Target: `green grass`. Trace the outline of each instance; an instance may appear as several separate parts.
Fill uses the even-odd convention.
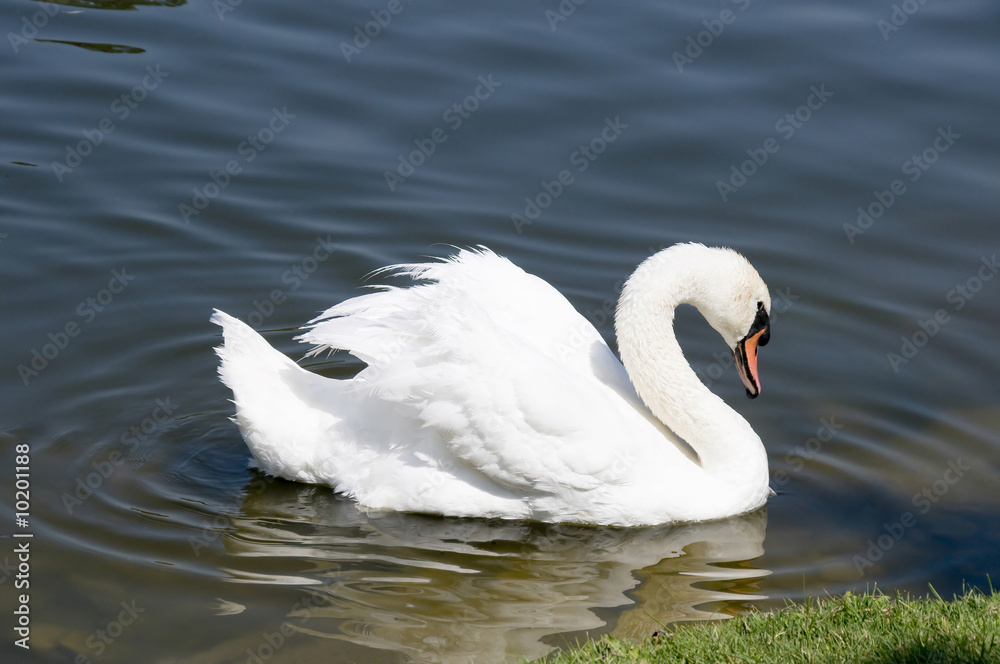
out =
[[[588,664],[602,661],[613,664],[710,663],[825,663],[842,662],[873,664],[1000,663],[1000,595],[993,590],[989,596],[973,589],[949,602],[937,596],[927,599],[891,598],[877,591],[859,595],[850,593],[834,598],[814,600],[773,613],[755,612],[723,622],[700,623],[677,627],[637,643],[607,638],[546,658],[546,664]]]

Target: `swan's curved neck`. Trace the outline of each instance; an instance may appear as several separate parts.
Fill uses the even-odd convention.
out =
[[[711,269],[711,265],[679,260],[667,252],[661,252],[643,262],[624,285],[616,316],[616,330],[621,358],[637,392],[651,412],[697,453],[703,469],[722,480],[745,483],[748,477],[759,477],[759,473],[767,473],[766,453],[759,438],[745,419],[705,386],[688,363],[674,334],[674,310],[680,303],[692,304],[700,309],[705,305],[703,294],[709,280],[724,277]]]

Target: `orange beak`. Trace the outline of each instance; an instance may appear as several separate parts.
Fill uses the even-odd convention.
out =
[[[769,316],[763,305],[759,305],[757,316],[747,336],[738,342],[733,351],[735,363],[741,379],[746,389],[748,398],[755,398],[760,394],[761,388],[759,376],[757,359],[758,347],[766,345],[770,336]]]
[[[757,353],[760,339],[768,330],[761,330],[752,336],[745,338],[739,342],[734,352],[735,363],[739,374],[749,398],[754,398],[760,394],[761,387],[758,370]]]

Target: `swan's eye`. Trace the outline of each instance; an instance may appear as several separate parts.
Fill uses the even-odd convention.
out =
[[[770,334],[770,327],[769,314],[764,306],[763,302],[759,301],[756,316],[754,321],[747,336],[751,336],[763,330],[763,334],[759,337],[758,345],[763,346],[768,343]]]

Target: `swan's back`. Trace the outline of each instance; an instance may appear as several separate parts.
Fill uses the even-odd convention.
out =
[[[594,343],[606,346],[596,331],[556,289],[487,249],[475,251],[463,250],[456,255],[438,262],[392,266],[375,273],[409,277],[419,284],[406,288],[378,285],[374,293],[353,298],[331,308],[309,323],[313,329],[298,338],[315,346],[313,354],[328,349],[344,349],[369,364],[386,364],[403,349],[433,351],[435,339],[444,343],[449,351],[470,353],[494,351],[497,333],[534,346],[545,355],[563,357],[572,367],[586,366],[588,359],[587,347]]]
[[[375,291],[343,302],[319,316],[299,339],[315,346],[313,353],[343,348],[369,365],[350,381],[331,380],[308,373],[274,350],[241,322],[217,312],[215,320],[226,329],[220,374],[236,395],[237,418],[249,446],[265,471],[292,479],[330,484],[369,507],[445,514],[613,523],[634,523],[636,516],[622,514],[650,496],[625,497],[637,475],[675,464],[690,464],[645,413],[617,359],[596,331],[552,286],[487,250],[463,251],[442,262],[397,266],[386,270],[416,280],[411,287],[378,286]]]

